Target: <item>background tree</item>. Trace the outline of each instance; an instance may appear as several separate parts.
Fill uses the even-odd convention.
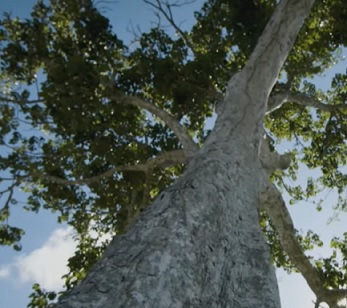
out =
[[[91,228],[99,234],[122,234],[131,227],[138,216],[157,195],[178,177],[199,148],[205,143],[208,133],[204,128],[205,120],[219,109],[226,89],[229,79],[244,67],[276,5],[275,1],[207,1],[196,15],[196,23],[188,32],[180,29],[173,18],[172,9],[176,4],[156,1],[145,1],[171,24],[178,35],[175,39],[159,26],[139,36],[136,49],[128,49],[111,31],[108,20],[102,16],[90,1],[71,1],[51,1],[50,6],[40,2],[34,7],[31,19],[23,21],[6,16],[1,22],[1,65],[2,83],[1,106],[1,142],[7,153],[0,162],[6,187],[2,193],[6,197],[1,211],[1,243],[20,249],[20,240],[23,230],[6,222],[12,205],[16,203],[15,190],[19,188],[29,193],[26,208],[35,211],[42,207],[61,213],[58,220],[67,222],[75,228],[79,248],[69,262],[70,271],[65,278],[68,291],[81,280],[100,257],[108,243],[98,244],[98,239],[90,236]],[[338,48],[347,44],[343,20],[347,14],[343,1],[327,1],[319,0],[315,5],[282,69],[269,97],[264,125],[272,143],[287,139],[298,141],[287,173],[270,169],[274,183],[288,191],[294,200],[315,196],[321,187],[337,187],[341,196],[338,208],[345,209],[344,191],[347,179],[340,167],[345,164],[345,75],[336,75],[329,93],[319,91],[305,79],[322,72],[336,61]],[[275,264],[291,271],[294,267],[302,273],[317,297],[317,302],[326,301],[332,308],[346,291],[326,291],[331,288],[338,289],[345,287],[345,273],[344,262],[338,264],[336,250],[346,259],[346,239],[332,239],[334,250],[331,258],[311,261],[302,252],[321,243],[317,234],[297,235],[280,194],[270,185],[262,196],[263,207],[268,210],[261,215],[261,225],[270,247]],[[295,178],[299,161],[311,168],[321,167],[322,176],[309,182],[306,188],[288,186],[285,176]],[[32,306],[45,305],[46,298],[55,298],[53,293],[45,293],[36,286]],[[287,161],[286,156],[273,166],[280,170]],[[276,157],[264,146],[265,157]],[[32,87],[20,91],[17,84],[25,84]],[[37,75],[42,76],[44,81],[39,83]]]

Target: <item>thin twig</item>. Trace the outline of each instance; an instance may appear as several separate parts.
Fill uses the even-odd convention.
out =
[[[186,46],[190,48],[195,55],[196,53],[193,44],[189,38],[174,21],[173,15],[172,12],[171,7],[175,7],[183,5],[192,3],[192,1],[188,1],[184,3],[175,2],[177,3],[175,3],[163,2],[159,0],[153,0],[156,2],[155,3],[149,0],[143,0],[145,3],[151,6],[160,12],[179,35],[183,40],[186,45]],[[166,8],[166,11],[163,6],[163,4]]]
[[[12,99],[7,97],[1,96],[0,97],[0,102],[8,103],[12,103],[16,104],[21,105],[31,104],[44,103],[44,101],[40,99],[34,100],[30,100]]]

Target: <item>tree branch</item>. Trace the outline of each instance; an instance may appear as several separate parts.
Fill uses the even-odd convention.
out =
[[[7,212],[7,216],[8,216],[10,204],[11,201],[13,196],[15,187],[18,186],[19,182],[17,179],[16,181],[12,181],[14,182],[4,190],[2,191],[0,191],[0,199],[4,194],[9,193],[4,205],[0,211],[1,212]]]
[[[261,143],[259,156],[264,170],[264,180],[262,182],[264,186],[260,197],[261,209],[266,211],[267,215],[271,220],[278,233],[280,243],[283,249],[287,254],[292,262],[301,273],[319,301],[328,303],[330,308],[338,307],[337,302],[347,296],[347,290],[329,290],[324,287],[324,283],[321,279],[317,270],[311,263],[309,259],[304,253],[301,246],[297,240],[296,233],[290,214],[280,193],[274,184],[269,181],[268,176],[277,169],[286,169],[290,164],[290,158],[289,154],[281,155],[270,151],[268,140],[264,139]]]
[[[292,47],[305,19],[308,15],[315,0],[282,0],[279,3],[261,35],[255,48],[243,69],[232,76],[228,83],[224,100],[218,109],[219,116],[216,121],[214,129],[209,135],[204,145],[206,147],[216,142],[229,142],[231,136],[241,136],[244,143],[247,138],[252,139],[246,143],[257,145],[262,134],[262,127],[268,101],[272,88],[277,80],[281,69]],[[233,123],[228,128],[225,123]]]
[[[261,35],[255,48],[242,72],[247,76],[246,80],[248,87],[254,87],[258,89],[262,88],[266,91],[271,90],[277,79],[278,74],[284,63],[292,47],[305,19],[308,15],[315,0],[282,0],[279,3]],[[263,93],[267,95],[270,93]]]
[[[308,107],[313,107],[319,109],[323,111],[331,112],[341,110],[347,110],[347,104],[328,105],[323,103],[314,98],[304,94],[294,94],[287,92],[281,92],[270,97],[268,101],[268,105],[266,115],[281,107],[284,103],[291,102],[300,105]]]
[[[174,117],[167,112],[154,105],[139,98],[134,96],[118,93],[111,94],[111,98],[118,102],[127,104],[131,105],[145,109],[162,120],[170,129],[174,132],[181,143],[187,156],[190,156],[198,150],[199,148],[192,138],[189,136],[185,130]],[[28,104],[44,103],[44,100],[34,100],[30,101],[28,100],[24,101],[20,99],[12,99],[0,96],[0,102],[7,102],[19,104],[21,105]]]
[[[14,103],[19,105],[34,104],[40,103],[44,103],[44,101],[40,99],[34,100],[23,100],[19,98],[20,99],[15,99],[2,96],[0,96],[0,103]]]
[[[182,164],[186,162],[187,157],[183,150],[177,150],[173,151],[160,154],[157,157],[149,158],[145,164],[122,166],[115,167],[105,172],[93,177],[84,179],[70,180],[63,179],[55,176],[45,175],[38,173],[33,174],[32,176],[57,184],[62,185],[88,185],[99,181],[104,178],[111,177],[115,172],[134,171],[147,172],[156,168],[166,168],[173,165]]]
[[[314,292],[319,301],[328,303],[330,308],[337,307],[337,302],[347,296],[347,290],[324,289],[324,284],[319,275],[317,269],[313,266],[308,258],[304,253],[295,235],[295,229],[289,212],[287,209],[281,194],[275,186],[274,184],[269,182],[261,194],[261,204],[263,211],[264,209],[278,232],[280,242],[282,247],[286,252],[290,259],[303,276],[313,292]]]
[[[195,55],[195,53],[194,46],[189,38],[180,28],[174,21],[174,20],[171,8],[173,6],[178,6],[178,4],[171,4],[168,2],[163,3],[162,1],[158,0],[153,0],[153,2],[149,0],[143,0],[145,3],[151,6],[161,13],[169,23],[175,30],[183,40],[187,47],[189,47]],[[185,2],[184,4],[192,3],[194,1],[189,1],[191,2]],[[166,7],[167,11],[164,9],[163,5]]]
[[[186,154],[189,157],[196,152],[199,148],[192,138],[189,136],[185,130],[174,117],[164,110],[156,106],[137,97],[129,95],[116,93],[110,97],[120,103],[127,104],[145,109],[162,120],[170,129],[174,132],[181,143]]]
[[[259,151],[259,157],[262,165],[268,175],[270,175],[276,170],[283,170],[287,169],[290,165],[291,161],[291,154],[287,153],[283,155],[279,155],[276,151],[270,151],[269,137],[265,134],[262,140],[261,141]]]
[[[171,7],[176,7],[181,5],[190,4],[195,1],[187,1],[179,4],[177,3],[169,3],[168,1],[156,0],[150,1],[152,0],[142,0],[147,4],[151,6],[161,13],[178,34],[183,40],[186,46],[192,51],[194,55],[198,55],[195,49],[193,43],[187,34],[175,23],[172,12]],[[222,101],[224,97],[222,93],[216,90],[214,86],[211,83],[207,92],[207,98],[214,99],[218,101]]]

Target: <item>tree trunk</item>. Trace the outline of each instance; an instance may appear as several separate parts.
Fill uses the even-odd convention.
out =
[[[75,288],[69,301],[78,302],[80,306],[75,303],[72,307],[279,307],[279,300],[275,274],[269,259],[269,254],[258,224],[257,203],[258,180],[251,168],[255,165],[248,162],[249,156],[241,149],[224,155],[217,154],[212,157],[202,157],[195,162],[194,168],[179,179],[172,187],[161,193],[130,232],[114,239],[102,260],[82,284]],[[226,157],[234,157],[225,162]]]
[[[102,259],[94,268],[87,278],[62,299],[57,307],[101,307],[105,308],[118,307],[229,307],[246,308],[255,307],[278,308],[280,304],[275,273],[271,264],[269,252],[259,226],[258,217],[259,199],[264,171],[258,157],[258,151],[267,99],[281,67],[314,0],[282,0],[263,33],[254,52],[245,68],[231,79],[223,105],[215,126],[204,146],[190,161],[183,175],[170,187],[161,193],[128,233],[114,238]]]

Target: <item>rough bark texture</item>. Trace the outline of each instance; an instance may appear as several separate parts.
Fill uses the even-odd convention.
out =
[[[75,303],[64,307],[279,307],[278,291],[276,285],[276,280],[264,240],[257,223],[258,219],[257,210],[258,197],[254,188],[258,184],[253,172],[240,172],[248,161],[237,151],[233,154],[234,159],[226,163],[224,157],[208,158],[201,158],[194,167],[194,171],[187,174],[168,190],[162,192],[130,232],[123,236],[116,237],[102,260],[84,282],[74,290],[74,294],[69,301]]]
[[[184,173],[175,184],[161,193],[128,233],[113,240],[102,259],[84,281],[59,303],[57,307],[104,307],[234,307],[241,308],[258,307],[271,308],[280,307],[276,278],[265,242],[258,223],[258,211],[264,171],[258,157],[259,143],[263,131],[262,123],[269,94],[281,67],[293,44],[296,36],[314,0],[282,0],[260,39],[256,48],[245,68],[233,77],[229,83],[227,93],[214,129],[202,149],[193,156]]]

